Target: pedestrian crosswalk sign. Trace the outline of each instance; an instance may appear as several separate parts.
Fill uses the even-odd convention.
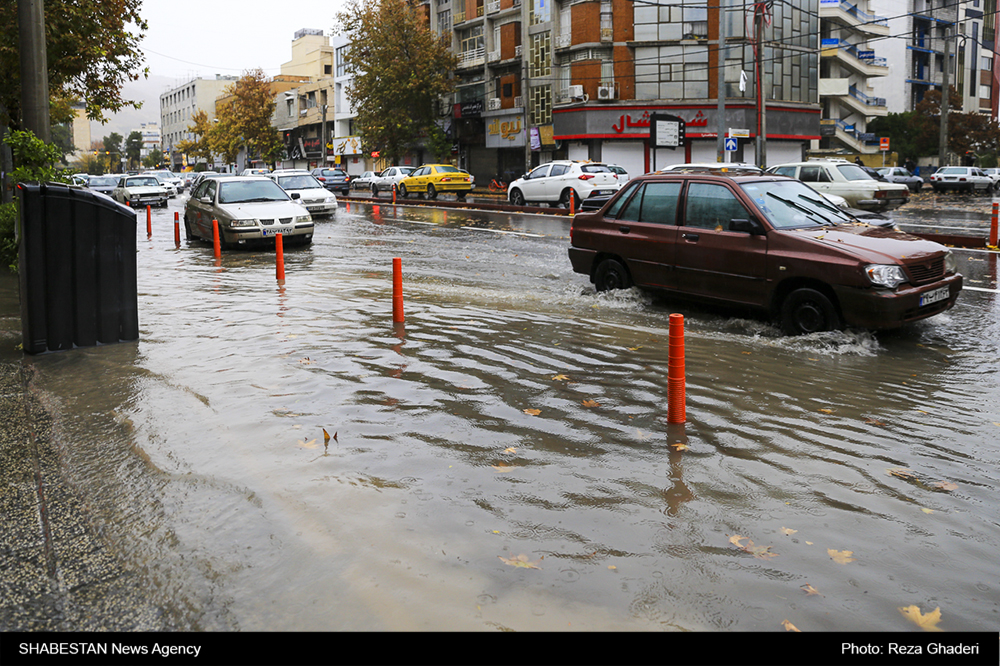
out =
[[[737,138],[727,137],[725,140],[725,151],[729,152],[733,152],[737,151]]]

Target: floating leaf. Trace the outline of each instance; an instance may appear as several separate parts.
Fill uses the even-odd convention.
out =
[[[865,418],[865,423],[871,425],[880,425],[878,426],[884,425],[884,423],[873,418],[869,417]]]
[[[824,596],[816,590],[811,584],[806,584],[799,587],[809,596],[815,595]]]
[[[921,511],[927,514],[933,514],[935,511],[933,509],[925,508],[921,508]]]
[[[818,410],[819,412],[830,415],[831,414],[835,413],[834,409],[823,408]]]
[[[916,476],[912,469],[904,468],[892,468],[887,470],[890,475],[905,479],[916,479]]]
[[[797,530],[782,527],[780,531],[785,535],[790,535],[798,532],[797,531]]]
[[[936,625],[942,620],[939,606],[932,612],[925,615],[920,611],[919,606],[913,605],[906,607],[899,607],[898,609],[907,619],[916,624],[926,631],[938,632],[943,631]]]
[[[317,440],[315,438],[308,441],[302,440],[298,440],[299,447],[309,449],[314,449],[319,447],[316,443]]]
[[[524,413],[537,416],[541,413],[541,409],[527,408],[523,410]]]
[[[560,374],[553,377],[552,376],[552,380],[557,381],[568,381],[569,377],[563,374]]]
[[[729,541],[743,551],[751,554],[758,559],[765,559],[777,556],[777,553],[770,552],[770,546],[756,546],[749,538],[738,535],[730,536]],[[746,546],[740,542],[745,538],[747,542]]]
[[[507,565],[521,568],[540,569],[538,565],[541,561],[533,562],[529,561],[528,555],[522,554],[515,557],[507,558],[500,556],[497,557],[502,560]]]
[[[670,445],[676,451],[682,451],[687,450],[690,448],[688,446],[682,443],[674,443]]]
[[[307,365],[311,365],[315,363],[315,362],[310,359],[309,357],[305,357],[305,358],[299,360],[299,363],[302,364]]]
[[[503,451],[505,452],[503,453],[507,453],[511,454],[516,453],[517,449],[514,447],[509,447]]]
[[[508,465],[504,463],[500,463],[497,465],[491,466],[495,471],[500,472],[508,472],[518,468],[518,466]]]
[[[787,631],[802,632],[793,624],[787,620],[782,620],[782,626],[784,626]]]
[[[957,484],[950,482],[945,482],[944,481],[933,484],[933,487],[943,490],[948,491],[956,490],[959,486]]]
[[[324,441],[324,442],[328,442],[331,438],[331,437],[327,431],[323,427]]]
[[[596,401],[588,399],[584,399],[581,404],[585,407],[592,408],[598,407],[600,405]]]
[[[831,549],[827,549],[828,555],[836,562],[840,564],[846,564],[857,560],[850,556],[853,555],[853,551],[843,550],[845,551],[839,551]]]

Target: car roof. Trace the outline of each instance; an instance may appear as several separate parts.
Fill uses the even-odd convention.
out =
[[[720,182],[731,181],[741,182],[784,181],[797,181],[793,178],[760,172],[749,173],[745,171],[730,171],[724,172],[720,170],[688,171],[677,170],[679,171],[659,171],[636,176],[629,184],[636,182],[644,182],[650,180],[684,180],[693,178],[713,180]]]

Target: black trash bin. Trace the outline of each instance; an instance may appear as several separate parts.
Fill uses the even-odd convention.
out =
[[[18,225],[20,298],[24,352],[31,354],[138,339],[136,256],[136,215],[134,210],[98,193],[57,183],[39,184],[18,184],[20,220]]]

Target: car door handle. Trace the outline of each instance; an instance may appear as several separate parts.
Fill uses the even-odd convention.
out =
[[[700,235],[696,234],[685,233],[681,235],[682,239],[693,241],[697,241],[700,239]]]
[[[624,234],[626,234],[630,233],[631,229],[629,226],[624,226],[624,225],[619,227],[619,231]]]

